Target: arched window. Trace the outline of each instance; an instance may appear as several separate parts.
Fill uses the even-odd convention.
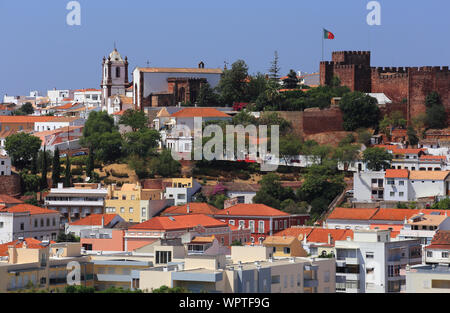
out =
[[[120,67],[116,67],[116,78],[119,78],[120,76]]]

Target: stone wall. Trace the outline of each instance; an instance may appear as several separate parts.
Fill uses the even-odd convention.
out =
[[[19,196],[21,193],[20,175],[13,173],[9,176],[0,176],[0,194],[6,194],[10,196]]]

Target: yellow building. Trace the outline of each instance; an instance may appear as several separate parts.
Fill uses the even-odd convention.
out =
[[[263,241],[263,246],[268,247],[273,249],[272,252],[274,257],[305,257],[309,254],[304,250],[300,241],[296,237],[292,236],[269,236]]]
[[[108,195],[105,201],[105,213],[110,214],[119,214],[126,222],[142,222],[147,220],[150,218],[149,213],[149,200],[157,200],[161,199],[161,191],[143,189],[139,183],[137,184],[124,184],[121,188],[114,185],[108,186]]]
[[[60,243],[48,245],[42,243],[38,245],[32,238],[28,238],[15,244],[8,246],[8,257],[4,257],[0,264],[0,293],[11,292],[15,292],[24,289],[32,289],[30,288],[53,290],[57,289],[61,290],[68,285],[68,278],[76,285],[82,285],[88,287],[94,286],[93,266],[88,256],[83,256],[80,254],[81,248],[81,243]],[[79,275],[74,274],[79,267]],[[75,275],[68,275],[71,273]]]

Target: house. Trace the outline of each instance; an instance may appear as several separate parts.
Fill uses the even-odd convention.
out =
[[[306,257],[308,254],[302,246],[301,242],[297,237],[293,236],[269,236],[263,241],[262,245],[273,249],[272,254],[275,257]]]
[[[270,252],[271,248],[260,246],[249,246],[239,247],[234,245],[231,249],[231,256],[228,260],[222,253],[206,255],[196,254],[186,256],[183,263],[161,266],[139,271],[136,275],[139,279],[139,288],[150,291],[165,285],[171,288],[178,287],[186,288],[189,292],[198,293],[202,291],[220,293],[335,293],[335,259],[316,259],[295,257],[287,258],[273,258]]]
[[[174,178],[166,180],[169,184],[165,185],[164,194],[163,194],[165,199],[173,199],[176,206],[177,205],[182,205],[191,202],[194,195],[201,190],[201,186],[195,179],[191,178]]]
[[[83,126],[70,126],[68,127],[60,128],[53,130],[34,132],[33,135],[41,139],[41,150],[45,149],[48,151],[55,151],[57,146],[59,151],[72,150],[76,150],[81,148],[79,141],[82,136]]]
[[[84,103],[88,105],[88,107],[97,107],[101,106],[102,98],[102,90],[100,89],[89,88],[87,89],[79,89],[74,91],[74,98],[75,102],[77,102]]]
[[[221,182],[215,186],[211,185],[207,185],[203,186],[201,191],[204,196],[209,197],[213,195],[215,190],[216,190],[217,186],[222,186],[226,196],[231,199],[236,199],[236,203],[242,203],[249,204],[253,203],[253,198],[257,192],[260,188],[260,184],[252,184],[237,182]]]
[[[23,201],[10,196],[5,194],[0,194],[0,207],[6,207],[8,208],[19,204],[23,204],[24,203]]]
[[[134,110],[133,99],[134,98],[123,95],[114,95],[108,98],[108,100],[107,107],[102,109],[105,111],[110,115],[112,115],[119,112],[128,110],[129,109]]]
[[[428,214],[423,212],[427,212],[429,210],[423,210],[423,211],[411,217],[406,220],[403,227],[400,231],[398,237],[400,239],[413,239],[417,238],[420,239],[423,246],[431,244],[432,240],[435,236],[437,232],[442,231],[450,231],[450,217],[448,217],[446,213],[442,214],[439,212],[431,212]]]
[[[438,230],[433,237],[431,244],[425,247],[425,264],[445,264],[448,266],[450,263],[450,230]]]
[[[406,290],[405,275],[400,271],[405,269],[407,265],[421,264],[422,260],[420,241],[417,239],[413,240],[391,241],[390,230],[354,230],[354,239],[335,241],[336,259],[336,292],[349,293],[398,293]]]
[[[58,210],[61,214],[61,227],[66,223],[74,222],[91,214],[103,214],[104,212],[105,199],[107,195],[107,188],[101,188],[100,184],[88,184],[78,183],[74,184],[74,187],[68,188],[64,188],[62,183],[59,183],[57,188],[51,188],[49,193],[45,196],[45,203],[46,207],[52,210]]]
[[[7,251],[8,255],[4,261],[0,261],[0,293],[19,291],[17,290],[30,288],[30,285],[39,290],[50,290],[63,289],[70,284],[75,285],[80,285],[88,287],[94,287],[94,282],[93,267],[88,256],[81,255],[81,247],[80,243],[59,243],[41,242],[32,238],[25,238],[13,242],[7,243]],[[68,275],[73,267],[74,262],[80,266],[80,279],[71,281]]]
[[[266,236],[270,236],[277,232],[295,225],[303,225],[310,216],[306,214],[302,214],[292,215],[287,213],[270,207],[263,204],[237,204],[221,211],[217,214],[214,217],[230,225],[237,226],[241,228],[250,228],[252,235],[252,242],[262,244]]]
[[[222,245],[229,246],[233,241],[238,240],[244,237],[246,242],[250,240],[250,231],[244,229],[232,228],[226,223],[209,216],[202,214],[192,214],[188,215],[166,216],[158,217],[154,217],[144,222],[129,228],[125,234],[125,243],[127,251],[131,251],[153,242],[159,239],[168,239],[179,238],[189,233],[193,235],[197,234],[203,236],[214,235]]]
[[[403,169],[388,169],[383,172],[364,172],[354,173],[354,194],[355,202],[371,202],[380,201],[401,202],[416,201],[422,198],[435,197],[445,197],[450,195],[450,179],[449,177],[450,171],[414,171]]]
[[[117,223],[125,221],[122,217],[116,214],[92,214],[88,216],[74,222],[68,223],[65,227],[65,234],[72,234],[76,236],[80,237],[81,231],[86,229],[91,230],[102,228],[113,228]]]
[[[135,184],[130,184],[126,183],[119,187],[112,185],[108,185],[108,195],[105,201],[105,213],[114,214],[119,214],[125,221],[132,222],[142,222],[151,218],[149,206],[151,197],[149,196],[150,194],[145,191],[139,183]]]
[[[172,206],[165,209],[160,215],[163,216],[171,216],[191,214],[204,214],[209,216],[213,216],[221,211],[215,207],[207,203],[190,202],[190,203],[178,206]]]
[[[59,228],[60,215],[58,211],[50,210],[27,204],[22,203],[9,207],[0,208],[0,243],[10,242],[18,239],[31,237],[40,240],[56,240]]]
[[[41,131],[45,131],[54,130],[62,128],[68,128],[71,126],[84,126],[85,120],[77,117],[60,117],[54,116],[52,120],[37,121],[35,122],[34,131],[38,132]]]
[[[327,228],[344,229],[350,229],[354,230],[361,229],[370,229],[370,219],[374,216],[378,209],[374,208],[335,208],[331,213],[326,220],[325,224]]]

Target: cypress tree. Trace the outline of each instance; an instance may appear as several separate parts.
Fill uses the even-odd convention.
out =
[[[93,150],[91,147],[89,150],[88,163],[87,161],[86,175],[92,179],[94,168],[94,155]]]
[[[64,187],[71,187],[71,166],[69,156],[67,153],[65,168],[64,185]]]
[[[52,169],[52,183],[53,187],[57,187],[57,185],[60,181],[61,179],[60,177],[61,173],[60,160],[60,156],[58,147],[56,147],[53,158]]]
[[[46,147],[44,146],[43,158],[42,163],[42,170],[41,181],[40,186],[41,184],[41,190],[47,189],[48,188],[47,177],[47,158]]]

